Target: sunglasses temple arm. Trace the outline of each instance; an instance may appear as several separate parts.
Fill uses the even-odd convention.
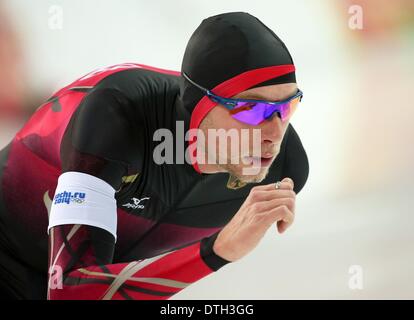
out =
[[[184,71],[182,74],[184,78],[188,81],[193,85],[204,92],[208,94],[211,92],[207,89],[199,85],[189,78],[187,74]]]

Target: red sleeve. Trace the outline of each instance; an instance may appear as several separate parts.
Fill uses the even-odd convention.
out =
[[[166,299],[202,278],[217,270],[227,262],[211,252],[211,244],[215,237],[202,239],[202,241],[168,253],[148,259],[114,264],[109,263],[112,259],[114,247],[114,237],[103,229],[81,225],[65,225],[52,228],[49,237],[49,246],[50,258],[48,299],[86,299],[101,300],[124,299]]]

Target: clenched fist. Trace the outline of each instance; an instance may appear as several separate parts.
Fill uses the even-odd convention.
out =
[[[253,187],[245,201],[239,210],[226,226],[221,230],[216,239],[213,246],[213,250],[215,254],[229,261],[233,262],[240,259],[254,249],[262,238],[270,226],[275,222],[279,233],[283,233],[293,222],[294,218],[296,193],[293,190],[294,184],[291,178],[286,178],[281,181],[280,189],[275,189],[275,183],[266,185]]]

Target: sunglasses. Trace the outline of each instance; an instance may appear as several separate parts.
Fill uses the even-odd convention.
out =
[[[224,98],[216,95],[209,90],[199,85],[193,81],[183,72],[183,76],[192,84],[204,92],[210,100],[223,106],[228,109],[233,118],[241,122],[251,125],[257,125],[266,120],[271,120],[275,114],[284,122],[290,118],[303,98],[303,92],[298,89],[297,93],[291,97],[282,101],[273,102],[261,100],[245,99],[238,99]]]

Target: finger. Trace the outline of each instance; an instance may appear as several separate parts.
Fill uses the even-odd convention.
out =
[[[257,202],[251,205],[251,214],[262,213],[268,212],[276,208],[284,205],[287,206],[290,211],[294,212],[295,210],[295,198],[290,196],[289,197],[272,199],[273,200]]]
[[[287,177],[285,178],[284,178],[281,182],[283,186],[288,188],[292,190],[294,189],[294,182],[291,178]]]
[[[263,234],[271,227],[273,223],[282,224],[282,229],[279,232],[281,233],[289,227],[293,222],[294,216],[286,206],[281,206],[268,213],[263,213],[252,216],[250,228],[251,232],[257,232]],[[283,226],[284,224],[287,226]]]
[[[261,190],[253,192],[250,195],[250,199],[253,203],[254,202],[268,201],[280,198],[296,198],[296,194],[293,190],[287,189],[273,189],[271,190]]]
[[[292,225],[293,221],[290,223],[283,221],[278,221],[276,225],[278,230],[278,232],[282,234],[283,233]]]
[[[286,221],[282,220],[277,222],[277,228],[280,234],[284,232],[293,224],[294,220],[294,213],[293,215],[293,219],[289,221]]]
[[[277,189],[275,187],[275,183],[271,183],[269,184],[263,185],[259,185],[252,188],[250,192],[254,191],[252,190],[261,191],[266,191],[273,190]]]
[[[291,225],[289,225],[284,221],[278,221],[276,224],[277,231],[280,233],[282,233],[286,231],[290,226]]]
[[[285,204],[274,209],[269,211],[266,215],[266,217],[263,221],[269,225],[270,225],[277,221],[283,221],[287,223],[288,225],[292,224],[294,220],[294,216],[293,212],[289,210],[289,209]]]
[[[292,179],[288,178],[284,178],[284,179],[280,181],[280,184],[279,189],[288,190],[293,190],[294,186],[294,183]],[[252,189],[252,190],[255,189],[263,191],[266,190],[272,190],[276,189],[276,183],[271,183],[271,184],[256,186],[253,188]]]

